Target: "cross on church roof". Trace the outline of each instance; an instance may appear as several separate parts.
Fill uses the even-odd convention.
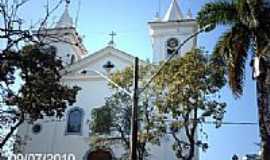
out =
[[[65,0],[65,4],[66,2],[65,7],[66,8],[68,8],[70,3],[70,0]]]
[[[111,36],[111,41],[109,43],[110,46],[114,46],[115,42],[114,44],[114,38],[117,34],[113,31],[108,35]]]

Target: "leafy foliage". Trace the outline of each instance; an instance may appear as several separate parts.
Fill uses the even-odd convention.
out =
[[[95,119],[91,125],[92,132],[96,133],[100,133],[105,134],[103,133],[110,134],[110,128],[112,124],[112,112],[110,107],[105,106],[103,107],[94,109],[92,112],[92,116],[94,120]]]
[[[236,0],[232,1],[220,0],[208,3],[202,8],[197,17],[200,27],[203,27],[207,25],[212,25],[211,30],[215,29],[216,26],[221,24],[229,26],[231,28],[222,36],[221,36],[213,52],[213,61],[216,67],[217,68],[225,68],[224,76],[227,76],[231,90],[236,97],[240,97],[243,93],[244,80],[246,61],[249,54],[254,58],[251,62],[254,71],[260,70],[260,75],[252,78],[256,78],[257,84],[257,98],[259,115],[260,133],[262,140],[262,159],[266,160],[270,159],[270,121],[269,100],[270,88],[269,81],[270,77],[269,64],[266,64],[269,62],[270,38],[270,5],[269,1],[263,0]],[[259,67],[255,66],[254,59],[260,59]]]
[[[76,94],[79,88],[77,87],[71,88],[66,86],[60,82],[61,74],[63,68],[61,60],[56,57],[55,51],[50,48],[46,48],[44,44],[49,45],[48,42],[42,42],[45,36],[50,36],[42,32],[46,27],[48,20],[53,12],[67,0],[46,1],[45,13],[43,18],[39,19],[39,22],[29,26],[27,23],[27,19],[23,19],[20,13],[24,12],[22,9],[25,4],[30,2],[30,0],[0,0],[0,39],[1,43],[0,54],[0,152],[3,151],[3,147],[12,136],[16,129],[26,120],[31,123],[45,116],[54,116],[61,117],[67,105],[74,103]],[[54,3],[51,5],[48,3]]]
[[[225,67],[228,76],[229,86],[231,87],[233,94],[237,97],[241,96],[243,92],[244,76],[246,60],[250,49],[254,48],[253,43],[257,45],[256,49],[251,50],[253,51],[258,50],[252,53],[258,56],[268,55],[268,48],[266,51],[264,46],[267,46],[269,39],[269,27],[270,23],[269,18],[270,8],[269,3],[261,0],[234,0],[236,1],[218,0],[220,1],[211,2],[207,3],[200,11],[198,14],[197,20],[201,28],[210,24],[213,26],[210,31],[214,29],[218,25],[227,25],[232,27],[221,36],[213,52],[214,56],[213,60],[217,60],[223,65],[216,65],[216,67]]]
[[[79,90],[77,86],[71,88],[62,84],[60,80],[61,78],[61,72],[63,68],[61,60],[56,57],[55,49],[49,47],[34,45],[24,47],[21,51],[17,52],[10,51],[0,54],[0,66],[2,74],[0,84],[1,98],[2,102],[0,107],[1,111],[0,114],[1,120],[0,122],[2,127],[10,128],[10,131],[14,131],[26,118],[28,122],[33,122],[38,119],[41,119],[45,116],[55,116],[61,118],[68,104],[71,105],[76,101],[76,95]],[[4,144],[10,135],[9,133],[1,143],[1,149]]]
[[[157,98],[156,105],[160,112],[167,115],[166,119],[168,127],[168,133],[171,134],[174,140],[173,148],[176,152],[177,157],[184,160],[191,160],[195,155],[197,147],[202,147],[203,151],[207,149],[208,145],[195,137],[200,124],[203,124],[206,120],[208,118],[215,120],[217,127],[220,127],[225,111],[226,104],[218,101],[219,97],[218,92],[224,86],[226,81],[223,76],[223,70],[217,70],[211,65],[213,65],[206,55],[205,56],[201,50],[197,49],[187,53],[182,57],[172,60],[170,64],[166,66],[156,80]]]
[[[196,50],[187,53],[182,57],[172,60],[170,64],[166,65],[162,71],[144,92],[140,93],[139,107],[138,111],[140,128],[138,136],[139,144],[137,147],[139,160],[150,155],[147,149],[147,144],[154,144],[159,145],[161,138],[167,135],[175,140],[172,149],[175,150],[177,157],[187,160],[191,160],[196,152],[196,146],[202,147],[205,151],[208,147],[207,143],[197,140],[196,135],[198,126],[204,122],[209,117],[215,120],[218,128],[220,126],[225,110],[226,104],[218,101],[216,97],[220,89],[225,85],[226,81],[223,76],[224,70],[215,69],[209,59],[203,54],[201,50]],[[106,126],[111,126],[111,135],[120,136],[120,141],[124,144],[125,148],[129,149],[129,141],[131,109],[131,98],[125,93],[112,86],[113,91],[113,95],[107,98],[105,109],[107,107],[111,109],[111,121],[108,121],[107,117],[102,120],[106,119],[107,123]],[[116,72],[112,77],[113,81],[118,82],[121,86],[130,91],[132,84],[132,68],[128,68],[121,72]],[[156,66],[152,65],[140,66],[140,85],[142,86],[146,83],[146,79],[152,75],[155,70]],[[99,135],[100,138],[107,142],[109,140],[103,136]],[[92,123],[94,124],[101,120],[94,118]],[[111,141],[115,141],[114,137]]]
[[[130,120],[131,118],[132,104],[131,97],[114,86],[112,85],[113,92],[112,96],[107,98],[105,106],[96,110],[103,111],[101,115],[102,120],[95,116],[95,112],[92,113],[93,120],[91,124],[94,135],[92,139],[92,145],[99,148],[103,146],[109,146],[113,147],[117,143],[122,145],[126,152],[122,155],[122,159],[127,159],[130,145],[129,142],[130,128],[131,124]],[[140,100],[138,108],[139,129],[138,138],[138,144],[137,149],[138,159],[142,160],[149,156],[149,153],[147,147],[148,144],[157,145],[159,144],[159,138],[163,136],[164,131],[164,127],[162,117],[156,112],[151,98],[153,95],[151,89],[147,89],[145,92],[140,95]],[[129,91],[131,90],[132,85],[133,73],[133,69],[129,67],[122,71],[119,71],[113,74],[112,79],[113,81],[118,83],[119,85]],[[140,79],[149,73],[150,66],[146,65],[140,67]],[[108,110],[110,110],[110,116],[104,117]],[[99,129],[104,127],[103,134],[100,134]],[[109,126],[110,135],[108,135],[107,128]],[[145,82],[141,81],[142,85]],[[110,117],[110,120],[107,118]]]

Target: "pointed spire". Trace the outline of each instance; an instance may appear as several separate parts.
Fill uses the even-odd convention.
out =
[[[169,8],[166,13],[166,14],[163,19],[163,21],[175,21],[183,19],[183,15],[181,10],[180,9],[179,4],[178,6],[177,0],[172,0],[172,1]]]
[[[74,27],[73,23],[73,19],[72,18],[69,14],[69,5],[70,1],[68,0],[66,0],[66,3],[64,12],[59,20],[56,25],[56,28],[63,28]]]

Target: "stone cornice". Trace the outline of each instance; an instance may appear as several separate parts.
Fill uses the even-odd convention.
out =
[[[172,28],[181,26],[186,27],[197,26],[197,24],[196,20],[192,19],[187,19],[183,20],[175,21],[164,22],[160,21],[152,22],[148,22],[148,23],[150,26],[150,28],[168,28],[172,27]]]
[[[128,63],[133,64],[134,56],[131,55],[120,50],[114,48],[110,46],[108,46],[90,55],[75,63],[71,65],[68,66],[67,65],[65,70],[70,73],[71,72],[75,72],[84,68],[88,66],[95,61],[100,59],[104,57],[110,55],[115,56],[120,59]],[[144,64],[147,63],[141,60],[140,62]]]

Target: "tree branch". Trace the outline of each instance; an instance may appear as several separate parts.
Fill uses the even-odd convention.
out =
[[[8,133],[0,144],[0,149],[2,149],[7,142],[16,130],[24,121],[24,117],[23,112],[20,119],[15,126],[11,127],[9,133]]]

